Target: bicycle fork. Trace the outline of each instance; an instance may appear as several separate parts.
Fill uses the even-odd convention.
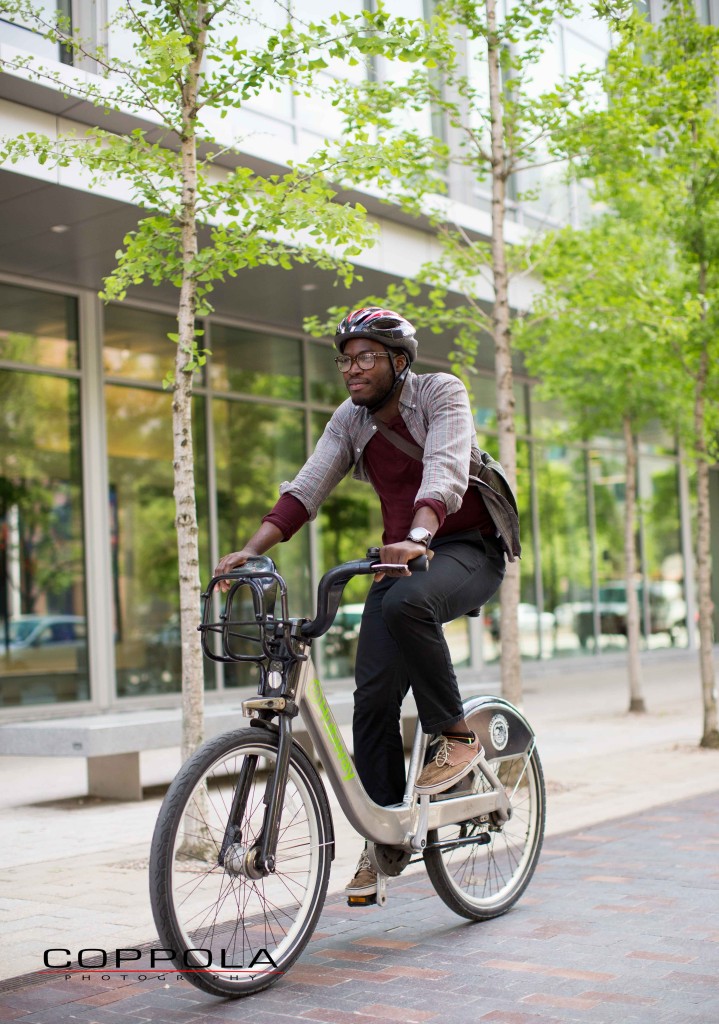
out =
[[[280,714],[277,758],[274,770],[267,780],[263,801],[265,808],[259,843],[250,848],[244,846],[241,825],[245,811],[248,797],[257,769],[259,755],[248,755],[244,760],[234,794],[226,828],[217,863],[233,874],[243,874],[251,878],[258,879],[274,872],[276,865],[276,852],[287,781],[292,744],[292,738],[289,715]]]

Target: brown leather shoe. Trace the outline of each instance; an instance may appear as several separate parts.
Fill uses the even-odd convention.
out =
[[[364,850],[359,860],[354,877],[352,879],[345,888],[345,892],[348,897],[367,896],[376,895],[377,889],[377,873],[371,864],[366,850]]]
[[[415,789],[419,794],[436,794],[448,789],[464,777],[484,754],[484,750],[475,734],[470,742],[454,737],[442,735],[433,741],[430,747],[438,747],[430,763],[425,765],[416,782]]]

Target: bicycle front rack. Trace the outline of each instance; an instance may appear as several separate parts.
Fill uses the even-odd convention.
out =
[[[249,560],[241,569],[213,577],[204,595],[203,622],[198,626],[204,655],[212,661],[227,663],[248,662],[262,665],[272,660],[284,660],[278,650],[282,640],[287,638],[290,622],[288,615],[287,590],[284,580],[277,572],[271,559],[264,556]],[[279,592],[281,616],[275,619],[275,609]],[[231,584],[225,594],[219,589],[222,582]]]

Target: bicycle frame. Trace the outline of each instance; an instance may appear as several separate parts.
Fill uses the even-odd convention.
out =
[[[510,801],[502,785],[483,757],[477,766],[493,788],[489,792],[440,795],[430,802],[429,798],[414,793],[414,784],[423,764],[428,738],[417,724],[404,797],[401,804],[388,807],[379,805],[370,799],[358,776],[311,660],[307,658],[297,666],[298,675],[294,692],[294,700],[342,810],[352,826],[362,836],[374,843],[403,848],[410,851],[420,851],[426,844],[427,831],[459,821],[496,814],[500,820],[507,820],[511,813]],[[260,698],[242,703],[246,712],[275,706],[276,698]]]
[[[352,575],[374,571],[376,549],[369,549],[367,560],[344,563],[325,573],[318,591],[318,611],[315,620],[287,619],[287,587],[269,559],[257,558],[257,565],[230,578],[231,585],[220,622],[208,621],[211,595],[220,578],[213,578],[207,592],[206,617],[202,623],[204,653],[215,660],[264,662],[258,697],[243,702],[243,712],[257,717],[257,725],[272,728],[270,720],[277,717],[279,726],[278,764],[267,793],[265,825],[257,863],[264,873],[274,870],[276,841],[292,742],[291,722],[299,712],[341,807],[352,827],[372,843],[419,853],[427,847],[427,832],[464,821],[505,823],[512,816],[511,799],[486,758],[525,757],[525,769],[535,741],[530,725],[513,706],[500,698],[477,698],[465,705],[465,716],[490,710],[496,712],[491,721],[484,719],[476,730],[486,751],[465,783],[431,798],[414,792],[416,779],[422,768],[429,738],[417,723],[404,795],[401,803],[387,807],[373,802],[360,782],[310,657],[312,641],[331,627],[345,584]],[[233,598],[244,585],[251,593],[262,654],[244,654],[234,648],[235,639],[249,639],[242,629],[250,621],[232,618]],[[276,583],[280,587],[282,618],[276,621],[266,608],[266,593]],[[231,815],[223,850],[232,844],[235,812],[242,803],[243,782]],[[213,653],[206,644],[210,633],[221,639],[222,654]],[[488,784],[479,792],[472,786],[479,772]]]

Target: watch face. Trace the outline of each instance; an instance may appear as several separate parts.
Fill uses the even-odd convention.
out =
[[[428,544],[432,534],[424,528],[418,527],[412,529],[407,538],[416,543]]]

